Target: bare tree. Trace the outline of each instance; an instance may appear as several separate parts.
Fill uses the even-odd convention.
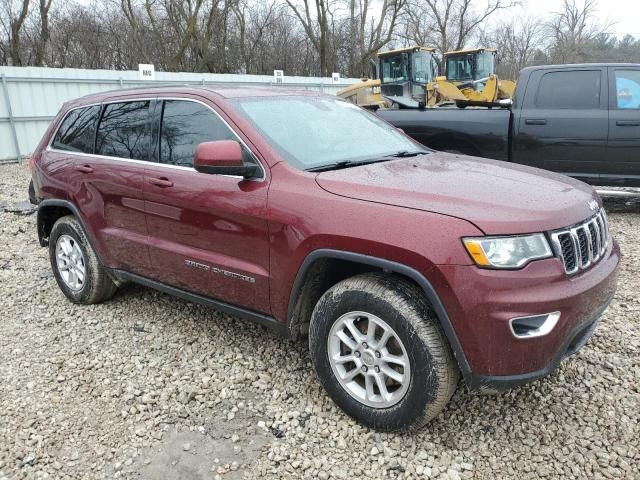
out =
[[[320,72],[322,76],[328,76],[333,69],[329,59],[331,34],[331,19],[333,12],[338,6],[338,0],[302,0],[302,4],[295,0],[285,0],[300,22],[309,39],[319,56],[320,68]]]
[[[524,20],[518,19],[511,23],[501,23],[496,27],[482,32],[479,39],[482,45],[494,48],[498,51],[498,61],[497,71],[500,78],[516,79],[521,69],[533,63],[536,52],[544,48],[544,38],[543,33],[544,27],[540,20],[534,18]]]
[[[16,10],[11,0],[7,0],[3,2],[3,10],[4,8],[2,23],[7,33],[7,44],[8,60],[15,66],[23,66],[23,51],[21,47],[21,34],[29,13],[30,0],[23,0],[19,2]],[[8,18],[8,22],[4,21]]]
[[[368,74],[368,62],[376,53],[390,42],[395,31],[397,24],[408,0],[385,0],[378,2],[367,0],[349,0],[349,26],[346,44],[348,50],[347,55],[349,59],[348,74],[355,77]],[[378,16],[373,15],[372,11],[376,12]]]
[[[419,44],[436,47],[441,53],[464,48],[468,40],[482,25],[489,18],[498,11],[515,6],[518,2],[514,0],[490,0],[483,2],[476,0],[411,0],[407,12],[408,20],[406,26],[405,38]]]
[[[556,63],[566,63],[584,61],[589,55],[588,49],[592,41],[605,32],[611,25],[602,25],[596,22],[597,0],[585,0],[583,6],[578,6],[574,0],[563,0],[562,10],[554,14],[553,18],[547,25],[552,41],[550,52],[551,60]]]
[[[40,26],[39,38],[36,45],[35,60],[35,65],[39,66],[43,65],[47,45],[50,39],[49,24],[49,14],[52,4],[52,0],[40,0],[39,4]]]

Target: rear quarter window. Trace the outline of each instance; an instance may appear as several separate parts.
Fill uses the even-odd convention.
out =
[[[53,148],[61,150],[92,154],[94,148],[95,130],[100,112],[100,105],[87,107],[74,109],[68,112],[57,131],[52,143]]]

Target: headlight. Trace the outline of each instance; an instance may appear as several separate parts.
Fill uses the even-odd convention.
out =
[[[481,266],[508,269],[519,268],[534,260],[552,257],[553,253],[546,238],[542,233],[524,236],[504,237],[490,237],[464,238],[463,242],[467,250],[477,265]]]

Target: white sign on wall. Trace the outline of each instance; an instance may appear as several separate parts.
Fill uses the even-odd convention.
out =
[[[274,70],[273,75],[274,79],[274,83],[284,83],[284,71],[282,70]]]
[[[155,72],[154,65],[152,64],[139,64],[139,80],[155,80]]]
[[[332,74],[332,79],[334,84],[339,83],[340,81],[340,73],[334,72]]]

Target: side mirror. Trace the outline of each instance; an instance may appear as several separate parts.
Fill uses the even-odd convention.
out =
[[[248,164],[244,162],[242,149],[240,145],[237,141],[229,140],[221,140],[201,143],[197,145],[194,155],[194,166],[195,170],[202,173],[241,176],[245,178],[253,178],[258,172],[258,166],[254,164]]]

